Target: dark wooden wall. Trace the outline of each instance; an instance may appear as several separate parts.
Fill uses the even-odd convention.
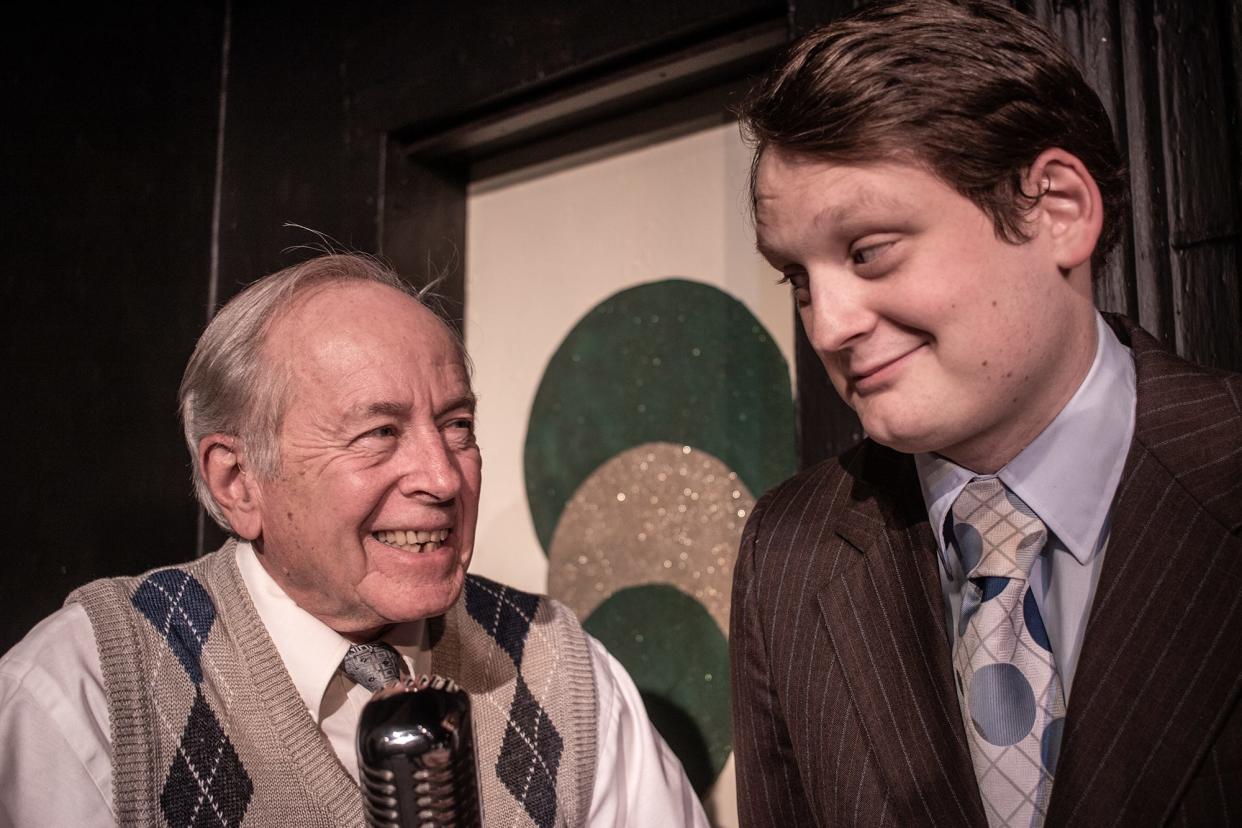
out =
[[[1242,294],[1240,290],[1242,179],[1242,88],[1239,84],[1242,61],[1242,6],[1235,0],[1114,0],[1076,3],[1063,0],[1031,0],[1024,8],[1049,25],[1071,47],[1110,112],[1119,142],[1129,157],[1134,220],[1120,252],[1108,270],[1097,277],[1097,300],[1101,307],[1126,313],[1194,362],[1234,370],[1242,369]]]
[[[842,13],[848,0],[684,0],[678,3],[480,2],[451,6],[376,0],[347,4],[202,0],[170,5],[146,1],[82,12],[23,10],[4,32],[6,251],[3,348],[10,456],[3,469],[7,564],[0,572],[0,653],[86,579],[188,558],[218,538],[197,516],[174,410],[179,374],[209,311],[255,278],[309,256],[320,239],[288,222],[318,230],[344,247],[382,253],[415,282],[446,272],[449,316],[461,312],[466,186],[473,165],[510,163],[607,137],[613,124],[640,111],[662,117],[727,102],[729,84],[757,68],[785,38]],[[1130,312],[1185,353],[1208,364],[1242,369],[1238,260],[1240,12],[1227,0],[1038,0],[1023,7],[1061,31],[1106,97],[1133,165],[1136,221],[1122,258],[1098,283],[1101,305]],[[803,340],[798,355],[802,461],[834,454],[859,437],[856,420],[835,398]]]

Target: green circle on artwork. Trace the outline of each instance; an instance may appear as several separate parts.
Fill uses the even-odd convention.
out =
[[[717,624],[697,601],[669,585],[651,584],[619,590],[599,606],[583,623],[587,631],[602,642],[629,672],[640,692],[652,722],[683,764],[690,782],[701,798],[711,787],[729,757],[731,736],[728,645]]]
[[[620,452],[642,443],[661,442],[691,445],[712,455],[737,472],[750,491],[760,495],[795,471],[794,409],[787,363],[770,334],[744,304],[716,287],[683,279],[668,279],[623,290],[595,306],[569,333],[547,365],[532,407],[524,451],[525,480],[535,531],[546,553],[563,509],[575,490],[596,468]]]

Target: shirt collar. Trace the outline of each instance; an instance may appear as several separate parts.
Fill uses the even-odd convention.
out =
[[[1107,537],[1112,498],[1118,486],[1134,430],[1136,411],[1135,368],[1129,349],[1122,345],[1100,315],[1096,313],[1097,349],[1091,368],[1077,391],[1053,421],[1025,448],[995,475],[1033,510],[1080,564],[1084,564],[1101,549]],[[915,460],[924,499],[942,556],[947,555],[943,530],[951,506],[964,487],[977,474],[935,454],[917,454]]]
[[[263,566],[249,542],[239,542],[236,547],[236,559],[241,576],[254,606],[286,668],[294,685],[315,721],[320,723],[320,710],[324,695],[349,647],[351,642],[302,608],[280,587]],[[380,638],[394,646],[406,662],[406,669],[413,672],[413,666],[422,662],[424,621],[416,621],[394,626]]]

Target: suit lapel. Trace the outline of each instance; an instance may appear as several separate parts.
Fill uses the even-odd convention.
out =
[[[898,810],[898,824],[985,824],[953,684],[938,575],[935,540],[928,525],[911,459],[874,446],[860,455],[871,468],[860,469],[855,489],[835,528],[838,535],[860,553],[819,586],[819,604],[851,697],[868,738],[869,747]],[[896,497],[878,493],[866,480],[904,481]]]
[[[1227,518],[1205,509],[1203,491],[1195,491],[1192,475],[1203,470],[1202,456],[1224,456],[1228,449],[1222,444],[1203,446],[1216,432],[1232,436],[1227,410],[1204,411],[1214,389],[1187,365],[1155,353],[1152,341],[1135,341],[1139,391],[1136,432],[1112,514],[1112,530],[1077,670],[1048,820],[1049,824],[1148,821],[1158,815],[1167,821],[1238,694],[1242,660],[1242,546]],[[1167,416],[1177,405],[1184,420],[1202,416],[1209,425],[1202,430],[1194,423],[1171,424]],[[1174,386],[1179,377],[1194,376],[1198,384]]]

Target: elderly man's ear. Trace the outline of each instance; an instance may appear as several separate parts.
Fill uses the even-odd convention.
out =
[[[1040,194],[1034,218],[1039,224],[1039,231],[1048,233],[1057,265],[1067,276],[1077,268],[1089,274],[1090,260],[1102,230],[1103,210],[1099,189],[1091,174],[1076,156],[1059,148],[1050,148],[1039,155],[1029,169],[1024,183],[1026,192]]]
[[[261,508],[261,493],[253,474],[246,470],[239,439],[231,435],[214,434],[204,437],[199,444],[199,457],[207,485],[235,533],[243,539],[254,540],[259,537],[262,527]]]

